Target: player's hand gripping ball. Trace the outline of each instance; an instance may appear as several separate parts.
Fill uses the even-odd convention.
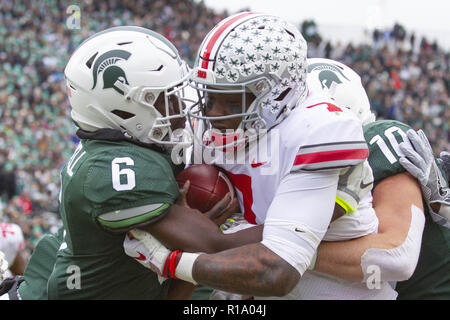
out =
[[[191,181],[186,196],[187,203],[191,208],[196,209],[204,213],[210,210],[229,193],[233,200],[234,196],[234,187],[227,175],[218,169],[216,166],[204,164],[199,164],[188,167],[177,175],[176,179],[180,188],[182,188],[187,180]]]

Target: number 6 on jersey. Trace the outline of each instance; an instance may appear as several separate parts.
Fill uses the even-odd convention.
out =
[[[135,173],[131,168],[126,168],[120,169],[120,164],[124,164],[128,166],[133,166],[135,161],[129,157],[124,157],[122,158],[114,158],[111,163],[112,177],[112,181],[113,187],[116,191],[120,191],[131,190],[136,186],[135,177]],[[125,183],[121,183],[121,176],[125,176]]]

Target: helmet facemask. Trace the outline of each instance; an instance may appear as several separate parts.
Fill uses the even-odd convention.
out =
[[[242,146],[249,142],[254,140],[266,130],[266,124],[261,115],[258,107],[266,95],[270,93],[272,86],[267,79],[256,79],[240,85],[224,85],[211,87],[205,84],[197,84],[189,83],[197,90],[198,96],[198,102],[191,107],[187,112],[188,119],[191,126],[197,121],[203,123],[202,143],[204,147],[211,148],[229,149]],[[208,106],[207,99],[210,94],[241,94],[241,100],[240,108],[236,108],[232,114],[221,116],[207,116],[207,110]],[[214,128],[214,122],[236,118],[241,119],[236,129],[230,128],[222,129]],[[260,88],[257,91],[256,87]]]
[[[169,85],[163,88],[157,87],[136,87],[130,88],[117,81],[116,85],[124,91],[124,96],[125,100],[134,102],[154,113],[154,121],[148,134],[147,138],[150,142],[162,145],[167,147],[182,143],[190,143],[190,133],[184,130],[184,125],[186,114],[186,103],[193,103],[190,99],[185,98],[185,89],[187,85],[187,74],[179,83]],[[173,128],[174,123],[180,123],[183,122],[183,126],[178,125]],[[164,107],[160,107],[162,101]]]

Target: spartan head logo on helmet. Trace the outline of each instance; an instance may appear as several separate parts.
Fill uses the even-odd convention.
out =
[[[330,89],[333,82],[340,84],[342,83],[341,79],[337,76],[336,72],[337,73],[347,80],[350,81],[342,72],[339,66],[333,64],[325,63],[314,63],[308,66],[308,74],[315,70],[321,70],[318,77],[323,90],[325,86]]]
[[[101,55],[95,62],[93,69],[93,75],[94,81],[92,89],[96,87],[98,75],[102,72],[103,80],[103,89],[112,88],[122,95],[125,93],[122,90],[115,86],[117,80],[128,85],[129,84],[125,73],[122,68],[116,65],[117,61],[122,60],[127,60],[132,55],[128,51],[122,50],[111,50]]]

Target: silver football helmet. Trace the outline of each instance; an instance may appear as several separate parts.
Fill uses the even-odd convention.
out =
[[[225,19],[217,24],[208,34],[201,45],[190,78],[190,85],[197,89],[199,96],[199,104],[188,111],[188,116],[193,119],[202,121],[204,130],[211,130],[214,138],[214,129],[211,125],[211,121],[221,120],[238,117],[242,119],[238,128],[223,139],[213,139],[210,146],[222,148],[228,146],[235,146],[251,140],[268,131],[286,118],[290,112],[306,95],[306,59],[307,47],[306,42],[301,34],[295,26],[278,17],[272,15],[249,12],[242,12]],[[242,97],[242,107],[239,112],[231,115],[212,117],[205,114],[205,100],[209,93],[240,93]],[[246,109],[246,93],[252,93],[255,97],[251,104]],[[221,143],[217,144],[218,140],[225,141],[225,145]]]

